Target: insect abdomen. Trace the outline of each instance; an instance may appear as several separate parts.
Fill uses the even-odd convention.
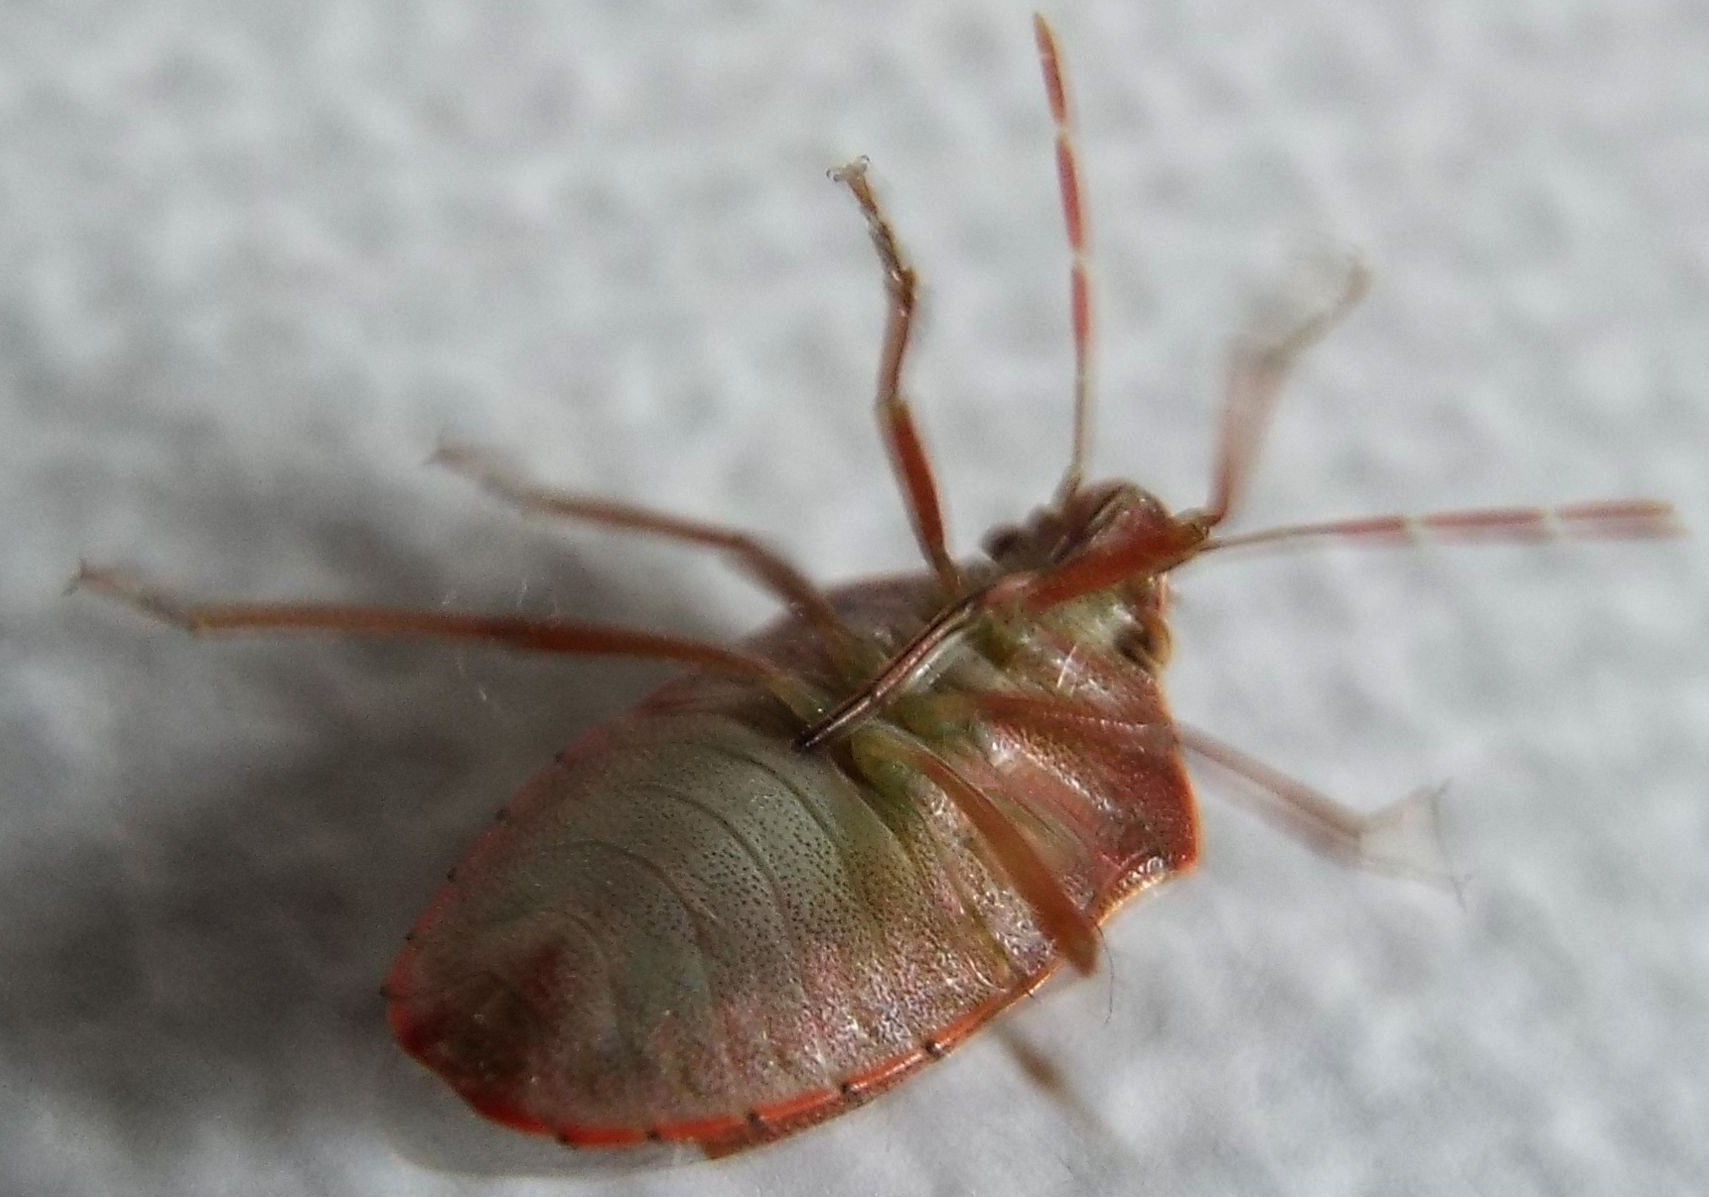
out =
[[[1042,940],[1035,959],[1011,960],[984,925],[979,901],[999,892],[975,860],[936,847],[916,816],[887,821],[838,772],[726,719],[687,716],[630,722],[534,780],[476,847],[420,924],[392,974],[393,1022],[407,1046],[485,1111],[540,1130],[587,1124],[645,1129],[743,1112],[857,1080],[878,1064],[914,1051],[933,1030],[953,1023],[973,999],[1007,990],[1044,962]]]
[[[1055,964],[1055,947],[953,803],[919,777],[891,769],[881,777],[852,774],[836,754],[803,754],[764,715],[764,700],[718,703],[719,684],[692,678],[672,685],[633,715],[596,731],[527,785],[483,837],[421,920],[388,980],[393,1025],[405,1046],[490,1117],[583,1142],[622,1142],[647,1137],[741,1140],[766,1135],[786,1111],[812,1121],[897,1079],[1039,981]],[[1098,918],[1161,858],[1147,829],[1135,848],[1107,767],[1130,754],[1083,762],[1096,795],[1077,791],[1060,734],[1040,757],[1043,732],[993,720],[987,730],[1001,760],[950,747],[982,785],[1021,787],[999,797],[1025,819],[1057,821],[1040,848],[1061,862],[1074,899]],[[756,645],[793,639],[800,630],[788,622]],[[1145,757],[1170,785],[1179,767]]]

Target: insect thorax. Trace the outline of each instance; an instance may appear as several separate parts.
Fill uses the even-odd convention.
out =
[[[1129,482],[1113,480],[1086,485],[1051,504],[1037,508],[1021,523],[995,526],[982,541],[982,547],[1000,576],[1045,572],[1083,554],[1110,546],[1115,540],[1178,524],[1177,519],[1156,496]],[[1127,577],[1111,589],[1077,601],[1070,606],[1107,612],[1106,627],[1114,634],[1116,651],[1155,671],[1168,661],[1169,643],[1164,617],[1167,605],[1167,578],[1163,573],[1143,573]]]
[[[1150,493],[1130,483],[1114,480],[1083,486],[1065,498],[1033,510],[1022,523],[997,525],[982,540],[981,547],[1003,573],[1042,570],[1096,545],[1104,535],[1117,528],[1129,531],[1137,527],[1170,525],[1175,520],[1163,503]]]

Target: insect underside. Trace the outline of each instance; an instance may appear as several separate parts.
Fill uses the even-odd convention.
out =
[[[858,161],[834,173],[864,213],[890,297],[875,408],[926,572],[824,591],[758,540],[727,528],[536,487],[464,448],[442,448],[437,459],[517,508],[717,549],[788,606],[780,622],[736,646],[553,619],[312,604],[183,604],[117,573],[85,567],[78,581],[196,632],[321,631],[475,640],[531,651],[666,658],[692,667],[628,714],[590,732],[524,787],[483,834],[417,923],[385,982],[389,1021],[402,1044],[489,1118],[584,1147],[685,1140],[718,1154],[776,1138],[861,1104],[949,1050],[1066,963],[1084,973],[1097,965],[1097,926],[1127,899],[1191,867],[1200,844],[1183,748],[1246,780],[1268,814],[1323,851],[1400,872],[1419,868],[1410,854],[1385,855],[1378,833],[1414,817],[1430,793],[1363,817],[1170,717],[1162,691],[1169,571],[1207,552],[1329,539],[1375,544],[1418,538],[1521,542],[1549,535],[1631,538],[1673,531],[1670,508],[1648,500],[1378,517],[1230,535],[1218,531],[1239,503],[1275,400],[1292,363],[1358,300],[1367,278],[1356,257],[1339,259],[1313,304],[1271,305],[1231,351],[1214,480],[1206,506],[1177,514],[1132,484],[1083,480],[1090,439],[1092,324],[1087,231],[1063,73],[1050,27],[1035,19],[1068,238],[1075,373],[1073,453],[1057,494],[1026,520],[988,535],[983,558],[961,563],[948,552],[933,473],[901,382],[916,309],[916,279]]]

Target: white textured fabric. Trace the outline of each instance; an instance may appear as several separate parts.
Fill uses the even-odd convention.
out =
[[[1205,495],[1221,350],[1265,262],[1326,233],[1365,245],[1379,269],[1376,294],[1301,370],[1275,423],[1241,525],[1380,511],[1652,493],[1677,500],[1699,537],[1666,544],[1406,551],[1338,549],[1204,565],[1181,577],[1175,700],[1180,715],[1362,807],[1448,777],[1449,843],[1466,899],[1325,864],[1206,793],[1204,870],[1111,924],[1105,974],[1051,995],[874,1106],[785,1144],[709,1166],[609,1169],[487,1129],[396,1061],[375,990],[401,934],[493,806],[575,733],[635,700],[662,671],[429,645],[195,642],[62,586],[81,553],[199,596],[332,598],[559,614],[726,636],[765,616],[766,603],[694,553],[530,524],[422,461],[442,435],[509,452],[540,478],[762,530],[827,579],[910,566],[912,551],[868,412],[884,302],[864,230],[823,170],[862,152],[927,283],[929,312],[910,375],[960,544],[1046,497],[1065,461],[1069,372],[1065,268],[1044,108],[1025,9],[994,3],[476,3],[471,0],[65,0],[0,6],[0,1192],[22,1194],[970,1193],[1606,1194],[1698,1192],[1709,1171],[1709,746],[1709,14],[1687,0],[1083,2],[1054,13],[1080,104],[1101,301],[1097,464],[1187,506]],[[1041,1092],[1017,1062],[1028,1051],[1053,1063],[1061,1092]]]

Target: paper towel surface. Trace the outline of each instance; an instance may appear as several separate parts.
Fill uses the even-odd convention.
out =
[[[297,2],[92,1],[0,9],[0,1107],[0,1192],[23,1194],[1043,1194],[1690,1193],[1709,1172],[1709,870],[1709,578],[1701,542],[1404,552],[1342,548],[1196,566],[1179,577],[1176,713],[1361,808],[1448,778],[1448,844],[1466,899],[1325,864],[1221,801],[1204,774],[1205,867],[1110,924],[1105,972],[1051,994],[877,1104],[784,1144],[712,1165],[611,1167],[490,1132],[391,1047],[376,989],[403,931],[493,808],[577,733],[637,700],[664,670],[421,644],[195,642],[62,586],[80,559],[133,567],[185,594],[553,613],[726,638],[769,616],[767,601],[694,552],[525,521],[423,461],[442,437],[502,451],[542,480],[761,531],[827,581],[915,565],[870,411],[885,301],[860,218],[823,172],[863,153],[927,292],[909,378],[960,548],[1047,498],[1066,461],[1070,380],[1066,268],[1045,109],[1025,7],[985,4]],[[1239,526],[1399,510],[1656,494],[1709,527],[1709,15],[1691,3],[1421,4],[1156,0],[1065,5],[1053,13],[1078,101],[1100,304],[1096,476],[1130,476],[1178,507],[1206,496],[1222,349],[1269,264],[1323,236],[1363,245],[1378,269],[1374,296],[1302,366],[1280,409]],[[1042,1093],[1018,1062],[1028,1051],[1052,1062],[1063,1092]]]

